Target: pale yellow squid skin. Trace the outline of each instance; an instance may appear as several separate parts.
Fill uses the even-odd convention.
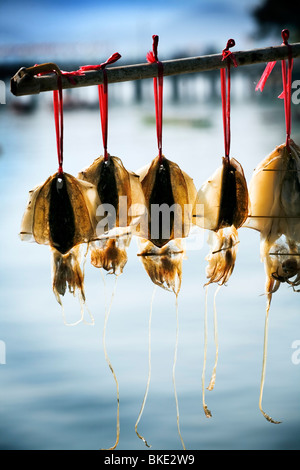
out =
[[[108,154],[108,158],[106,161],[103,155],[95,159],[90,166],[81,171],[78,175],[79,179],[92,184],[97,188],[98,203],[98,207],[113,202],[113,208],[115,212],[115,219],[104,233],[98,231],[96,226],[96,231],[94,239],[90,244],[91,260],[91,264],[95,267],[115,275],[115,284],[109,305],[105,304],[105,316],[103,332],[103,343],[105,359],[113,376],[116,386],[117,409],[116,428],[116,436],[115,443],[107,450],[112,450],[116,449],[119,443],[120,435],[120,414],[119,383],[113,367],[108,355],[106,345],[106,330],[109,317],[111,312],[113,299],[115,295],[118,277],[122,274],[127,262],[127,250],[131,242],[133,234],[136,234],[136,226],[138,225],[143,214],[143,209],[145,205],[144,197],[139,177],[134,173],[126,170],[120,158]],[[126,199],[125,213],[121,213],[121,200]],[[106,175],[101,171],[105,168],[112,184],[110,184]],[[97,225],[101,221],[102,213],[99,217],[97,210]],[[107,190],[103,190],[107,185]]]
[[[208,289],[208,284],[218,284],[214,296],[214,337],[216,350],[215,355],[215,361],[210,381],[207,390],[212,391],[215,385],[218,356],[218,337],[216,303],[216,296],[221,286],[227,283],[234,269],[236,260],[239,241],[238,230],[246,220],[249,214],[249,199],[247,183],[241,164],[235,159],[223,157],[221,165],[208,180],[204,182],[198,192],[193,211],[193,223],[201,228],[209,231],[208,240],[210,251],[206,258],[208,262],[206,269],[206,276],[208,280],[205,286],[204,339],[204,355],[202,377],[202,401],[204,413],[207,418],[211,418],[213,413],[208,409],[205,399],[205,374],[207,354],[207,313],[208,307],[207,303]]]
[[[255,170],[249,185],[249,192],[251,204],[250,216],[243,226],[254,229],[260,232],[260,256],[264,266],[266,275],[265,292],[267,299],[265,324],[262,371],[259,400],[259,409],[267,421],[276,424],[280,423],[269,416],[262,408],[262,402],[266,368],[269,313],[273,294],[277,291],[282,283],[287,283],[296,291],[296,287],[300,285],[300,148],[291,139],[288,148],[286,144],[278,145],[258,166]]]
[[[182,275],[182,263],[185,256],[185,250],[183,240],[189,234],[192,223],[192,210],[196,198],[197,192],[192,178],[180,169],[178,165],[162,156],[162,162],[158,155],[151,163],[136,172],[140,178],[147,210],[148,221],[147,225],[144,229],[139,240],[139,254],[143,265],[152,282],[163,288],[173,291],[177,295],[180,291]],[[155,184],[160,167],[165,164],[168,168],[168,172],[169,184],[172,192],[172,196],[174,211],[174,225],[170,228],[170,232],[168,238],[164,239],[153,237],[151,222],[151,211],[150,202],[154,192],[157,191]],[[158,204],[165,204],[162,196]],[[157,194],[158,199],[161,197]]]
[[[120,158],[108,154],[109,162],[113,167],[113,173],[115,184],[115,197],[116,201],[115,212],[115,224],[107,232],[100,235],[96,233],[94,242],[91,245],[91,263],[98,268],[102,268],[110,273],[118,275],[122,273],[127,261],[127,248],[129,247],[132,237],[132,233],[136,234],[135,228],[143,214],[143,209],[145,205],[143,193],[139,177],[134,173],[126,170]],[[101,180],[101,167],[104,163],[104,156],[100,156],[94,160],[92,164],[77,175],[79,179],[90,183],[98,188],[107,183]],[[126,198],[125,216],[121,215],[120,202],[122,198]],[[101,199],[100,191],[98,191],[99,205],[108,203]],[[97,222],[101,219],[98,215]]]
[[[223,159],[223,163],[207,181],[202,185],[197,194],[193,212],[193,223],[202,228],[210,231],[208,241],[210,248],[210,252],[207,258],[209,262],[206,273],[207,273],[208,283],[226,284],[234,268],[236,257],[238,241],[238,235],[237,231],[247,219],[249,212],[249,201],[247,184],[242,167],[236,159],[231,158],[229,171],[234,174],[234,178],[233,183],[235,187],[231,190],[235,193],[235,206],[232,211],[230,224],[222,219],[221,208],[221,200],[223,205],[229,204],[227,211],[231,212],[230,201],[226,201],[226,195],[224,195],[224,173],[228,171]]]
[[[251,209],[250,216],[243,226],[254,229],[260,232],[260,254],[265,266],[266,276],[266,295],[278,289],[280,282],[286,282],[296,275],[295,281],[290,283],[295,287],[300,284],[299,273],[300,266],[299,262],[300,224],[300,149],[291,139],[289,152],[285,144],[279,145],[257,166],[249,185],[249,191],[251,203]],[[286,263],[290,254],[293,261]]]
[[[186,449],[181,433],[179,419],[179,409],[175,379],[175,371],[177,356],[179,322],[178,317],[178,296],[180,291],[182,279],[182,265],[185,258],[185,250],[184,239],[188,236],[192,223],[192,211],[197,192],[192,178],[181,170],[177,164],[165,158],[157,156],[150,164],[136,172],[140,177],[146,204],[148,219],[139,239],[139,256],[148,275],[153,284],[174,293],[176,300],[176,339],[172,374],[176,407],[178,433],[183,449]],[[154,238],[152,230],[154,222],[151,218],[151,203],[154,199],[158,205],[166,204],[174,208],[174,223],[166,237],[160,236]],[[154,292],[151,303],[149,322],[149,344],[148,377],[146,389],[140,412],[135,427],[136,434],[143,441],[147,447],[151,447],[147,441],[137,430],[144,408],[149,388],[151,372],[151,320],[154,296]],[[165,172],[165,185],[170,189],[165,199],[166,194],[161,187],[160,172]]]
[[[80,266],[81,257],[80,252],[80,248],[83,244],[87,244],[94,238],[96,221],[95,214],[98,201],[95,187],[91,184],[81,181],[67,173],[60,174],[56,173],[47,179],[44,183],[37,186],[29,193],[29,199],[22,219],[20,235],[21,240],[33,241],[39,244],[49,245],[51,252],[52,280],[53,291],[58,302],[62,305],[61,297],[65,295],[66,290],[75,295],[78,290],[80,300],[82,304],[85,302],[84,285],[84,274]],[[53,184],[58,185],[58,191],[61,185],[65,185],[65,189],[74,219],[74,231],[69,239],[67,235],[65,247],[63,248],[57,243],[53,236],[51,229],[51,211],[57,211],[61,210],[60,206],[56,207],[51,205],[51,193]],[[63,232],[64,226],[58,229]]]

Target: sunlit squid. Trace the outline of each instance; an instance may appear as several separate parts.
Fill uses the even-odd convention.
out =
[[[262,413],[268,421],[278,423],[262,410],[262,399],[266,364],[268,317],[273,293],[277,291],[282,283],[287,283],[295,291],[300,291],[296,287],[300,285],[300,148],[290,139],[289,146],[283,144],[275,148],[258,166],[255,170],[249,185],[249,192],[251,204],[250,218],[246,221],[245,226],[256,230],[260,232],[260,255],[265,268],[266,276],[265,294],[267,298],[263,366],[259,406]]]
[[[33,241],[39,244],[50,245],[52,260],[52,280],[53,290],[58,302],[62,306],[61,296],[64,296],[67,288],[74,296],[77,290],[81,306],[81,321],[83,317],[83,307],[85,302],[84,281],[84,273],[80,265],[81,261],[84,256],[83,250],[87,250],[86,245],[94,238],[95,228],[95,213],[98,202],[96,189],[93,185],[79,180],[67,173],[59,172],[46,179],[46,182],[34,188],[29,194],[29,200],[22,220],[20,236],[22,240]]]
[[[122,273],[127,261],[127,249],[131,241],[135,226],[139,223],[140,218],[143,214],[144,208],[144,197],[140,182],[139,177],[135,174],[126,170],[118,157],[108,155],[107,160],[102,156],[98,158],[86,169],[79,173],[78,178],[94,185],[97,189],[99,201],[99,205],[96,212],[97,223],[95,240],[91,244],[91,263],[98,268],[102,268],[108,272],[118,275]]]
[[[208,243],[211,250],[206,258],[208,262],[206,273],[208,280],[206,284],[205,315],[205,321],[204,328],[205,332],[204,345],[204,363],[202,379],[203,399],[203,406],[206,417],[211,417],[211,413],[205,404],[204,389],[207,337],[207,286],[212,283],[218,284],[214,299],[214,320],[216,351],[215,363],[208,389],[213,390],[215,383],[217,362],[218,358],[216,301],[216,295],[219,291],[219,287],[227,283],[233,271],[235,265],[239,240],[238,231],[248,217],[249,202],[247,185],[243,170],[239,162],[233,158],[224,157],[221,165],[209,179],[203,184],[198,192],[193,213],[193,223],[204,229],[209,230]]]
[[[175,370],[178,340],[178,295],[181,287],[182,277],[182,265],[185,254],[184,238],[188,236],[192,222],[192,211],[197,192],[192,179],[173,162],[161,155],[155,158],[150,164],[137,172],[140,177],[146,204],[146,217],[139,235],[139,242],[140,250],[138,254],[142,261],[144,267],[151,280],[155,285],[174,293],[176,297],[176,340],[173,367],[173,381],[177,414],[177,426],[182,445],[185,450],[185,445],[181,435],[179,423],[179,410],[175,382]],[[149,446],[144,437],[138,433],[137,428],[144,408],[149,387],[151,366],[150,347],[150,334],[153,297],[152,297],[149,321],[149,369],[147,387],[140,413],[135,427],[137,435]]]
[[[178,165],[162,156],[162,158],[157,157],[147,166],[137,172],[139,174],[145,198],[147,218],[144,223],[141,238],[141,249],[139,255],[150,278],[154,284],[178,294],[181,286],[182,272],[182,264],[185,254],[183,239],[187,237],[190,231],[192,220],[192,211],[196,195],[196,189],[192,179],[180,169]]]
[[[117,378],[107,353],[106,344],[106,329],[116,289],[116,284],[118,277],[122,273],[127,261],[127,250],[130,244],[135,229],[145,208],[143,191],[137,175],[125,169],[120,158],[106,154],[95,159],[91,165],[79,173],[78,178],[92,184],[96,187],[99,204],[96,212],[97,224],[95,238],[91,245],[91,264],[97,268],[101,268],[111,274],[115,274],[115,284],[109,305],[105,304],[105,315],[103,335],[103,342],[105,358],[115,380],[117,395],[117,410],[116,441],[110,449],[115,449],[119,443],[120,429],[119,406],[119,386]]]

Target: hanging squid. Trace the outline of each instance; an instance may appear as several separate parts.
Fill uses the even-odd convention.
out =
[[[119,158],[107,154],[97,158],[89,167],[79,173],[78,178],[87,184],[91,184],[96,188],[99,204],[95,213],[97,221],[95,237],[91,244],[91,262],[93,266],[103,269],[109,273],[115,274],[115,286],[111,298],[110,306],[105,305],[105,318],[103,334],[103,341],[105,357],[112,373],[117,387],[117,428],[116,443],[109,449],[114,449],[118,446],[120,432],[119,411],[119,384],[106,350],[106,329],[115,293],[118,276],[122,273],[127,261],[127,251],[136,227],[139,222],[144,210],[144,197],[138,175],[126,170]]]
[[[83,320],[85,300],[84,285],[84,272],[80,265],[82,257],[82,245],[90,242],[95,237],[95,212],[98,204],[96,188],[91,184],[81,181],[63,171],[63,96],[61,76],[63,72],[55,64],[49,63],[35,66],[30,69],[33,75],[55,72],[57,79],[57,88],[53,92],[53,105],[56,136],[58,162],[59,166],[58,172],[51,176],[42,184],[30,191],[28,204],[23,217],[20,236],[22,240],[33,240],[40,244],[45,244],[50,246],[52,258],[52,283],[55,296],[64,311],[61,297],[65,295],[67,289],[75,295],[77,291],[81,305],[81,317],[79,321]],[[70,75],[65,71],[64,75]],[[78,72],[70,72],[71,75]]]
[[[180,169],[178,165],[162,156],[162,158],[157,157],[146,167],[138,171],[145,199],[147,219],[144,223],[142,233],[140,233],[140,256],[145,269],[153,283],[178,294],[181,286],[182,264],[185,254],[183,239],[188,236],[192,221],[192,209],[197,193],[192,179]]]
[[[78,291],[83,316],[83,306],[85,302],[84,283],[84,274],[80,265],[81,261],[83,244],[87,244],[94,238],[95,226],[95,212],[97,205],[97,194],[96,189],[93,185],[79,180],[69,174],[57,172],[43,183],[29,192],[29,200],[22,220],[20,236],[22,240],[33,241],[39,244],[50,245],[52,257],[52,283],[55,296],[58,302],[62,306],[61,296],[64,296],[67,289],[74,294]]]
[[[249,202],[247,185],[243,170],[239,162],[233,158],[229,158],[223,157],[222,164],[208,180],[203,184],[198,192],[193,212],[193,222],[201,228],[209,230],[208,242],[210,247],[210,252],[206,258],[208,265],[206,269],[206,273],[208,280],[206,284],[205,321],[204,355],[203,382],[203,406],[206,417],[211,417],[211,413],[206,406],[204,396],[204,388],[207,336],[207,322],[206,318],[207,304],[207,286],[212,283],[216,283],[220,286],[224,285],[229,279],[234,269],[239,241],[238,236],[238,230],[243,224],[248,216],[248,208]],[[219,288],[216,291],[214,301],[214,316],[216,351],[215,363],[211,379],[208,388],[210,391],[214,388],[218,355],[217,332],[217,325],[215,301]]]
[[[266,277],[265,293],[267,298],[264,339],[263,360],[259,401],[259,408],[264,417],[270,422],[277,424],[281,422],[273,420],[263,409],[262,404],[266,365],[269,314],[273,292],[277,291],[282,283],[287,283],[297,292],[300,281],[300,149],[291,138],[291,98],[293,62],[290,45],[288,43],[289,31],[285,29],[281,33],[283,41],[282,46],[288,47],[288,61],[281,60],[283,92],[278,96],[284,100],[285,128],[286,139],[285,143],[276,147],[257,167],[250,182],[249,191],[251,206],[250,216],[244,225],[260,232],[260,255],[265,267]],[[268,77],[277,62],[269,62],[266,67],[255,89],[263,91]]]
[[[206,272],[208,280],[207,284],[214,283],[221,285],[225,284],[228,280],[234,268],[235,264],[238,242],[238,234],[237,230],[241,227],[248,217],[248,206],[249,202],[247,184],[242,167],[238,161],[233,158],[229,158],[223,157],[222,164],[208,180],[203,184],[198,192],[193,213],[193,222],[200,227],[210,231],[208,241],[210,248],[210,252],[207,258],[209,262]]]
[[[94,185],[97,189],[99,201],[99,205],[96,212],[97,224],[95,240],[91,244],[91,263],[98,268],[102,268],[110,273],[118,275],[122,273],[127,261],[127,249],[131,241],[135,228],[139,223],[144,211],[144,197],[140,182],[139,177],[135,174],[126,170],[118,157],[108,155],[107,160],[102,156],[98,158],[86,169],[80,172],[78,176],[80,180],[86,181]]]
[[[106,66],[115,62],[121,58],[120,53],[114,53],[106,61],[99,65],[81,66],[80,71],[95,70],[101,70],[103,75],[103,83],[98,87],[101,127],[104,153],[87,168],[79,173],[78,177],[95,185],[99,196],[99,206],[97,210],[97,240],[91,246],[91,262],[95,267],[102,268],[110,273],[118,275],[122,273],[127,261],[127,249],[131,241],[133,228],[139,221],[139,217],[144,208],[144,198],[138,176],[131,172],[127,171],[118,157],[110,156],[107,150],[108,132],[108,83],[106,71]]]
[[[263,160],[256,169],[250,182],[249,189],[251,204],[251,214],[245,225],[260,232],[261,241],[260,255],[265,265],[266,277],[266,293],[271,301],[272,294],[279,288],[280,284],[286,282],[295,289],[300,283],[300,261],[299,257],[300,239],[300,149],[291,139],[288,150],[286,144],[280,145]]]
[[[100,113],[104,153],[87,168],[79,173],[78,178],[94,185],[96,189],[99,201],[96,213],[97,223],[95,238],[91,245],[91,262],[95,267],[103,269],[109,273],[115,274],[115,284],[109,305],[105,304],[105,316],[103,334],[103,343],[105,358],[114,378],[116,384],[117,400],[116,440],[110,450],[115,449],[119,443],[120,425],[119,410],[120,406],[118,381],[112,365],[108,356],[106,346],[106,329],[116,289],[117,279],[122,272],[127,262],[127,249],[145,208],[143,191],[138,176],[126,170],[120,158],[110,155],[107,150],[108,130],[108,83],[106,71],[106,66],[117,61],[122,56],[116,52],[102,64],[94,66],[86,66],[79,68],[83,71],[96,69],[102,71],[103,77],[103,83],[98,86]]]
[[[146,216],[138,239],[140,249],[138,255],[141,259],[144,267],[152,282],[157,286],[174,293],[176,297],[176,318],[177,322],[175,350],[173,368],[173,381],[177,414],[177,421],[178,431],[183,448],[186,449],[181,435],[179,423],[179,411],[175,380],[175,369],[177,353],[178,335],[178,297],[181,286],[182,276],[182,265],[185,254],[184,238],[188,236],[192,222],[192,211],[197,192],[193,180],[174,163],[162,155],[157,157],[146,167],[138,171],[146,203]],[[144,408],[150,381],[150,333],[153,298],[152,296],[149,324],[149,371],[147,387],[140,413],[135,427],[138,437],[148,444],[144,437],[138,433],[137,428]]]
[[[178,433],[184,450],[185,445],[181,435],[179,420],[179,411],[175,380],[175,373],[178,339],[178,295],[181,287],[182,271],[182,264],[185,254],[183,239],[188,236],[192,220],[192,211],[197,192],[192,179],[180,169],[178,165],[166,158],[162,152],[163,65],[157,58],[158,35],[153,35],[153,50],[147,54],[147,62],[156,63],[158,68],[158,77],[153,78],[156,119],[156,128],[158,148],[158,155],[150,164],[138,171],[145,199],[146,210],[143,223],[138,234],[140,245],[139,255],[145,269],[151,280],[155,285],[174,293],[176,298],[176,340],[173,365],[173,382],[177,416],[177,423]],[[135,427],[136,434],[148,446],[147,440],[139,434],[137,429],[145,404],[149,388],[151,369],[150,338],[153,297],[152,297],[149,321],[149,366],[146,390],[138,418]]]
[[[268,421],[276,423],[262,408],[262,399],[265,374],[267,343],[268,317],[273,293],[277,291],[282,283],[286,283],[292,287],[294,291],[298,291],[297,287],[300,283],[300,149],[291,139],[289,145],[283,144],[275,148],[259,165],[256,169],[249,184],[249,192],[251,203],[251,210],[250,217],[243,226],[254,229],[260,232],[260,255],[265,268],[266,280],[265,292],[267,299],[263,367],[259,405],[261,412]]]
[[[248,217],[249,203],[247,184],[241,164],[235,159],[230,157],[230,73],[231,60],[237,67],[235,56],[228,50],[235,45],[234,39],[229,39],[222,55],[222,60],[227,60],[227,66],[220,71],[222,104],[224,133],[225,155],[222,159],[222,164],[208,180],[203,184],[198,192],[193,212],[193,223],[203,229],[209,230],[208,242],[210,251],[206,259],[208,263],[206,274],[208,280],[206,284],[204,326],[204,361],[202,377],[202,393],[203,407],[206,417],[211,418],[211,413],[205,402],[205,375],[207,340],[207,297],[208,285],[214,283],[218,284],[214,299],[214,323],[216,348],[215,363],[211,379],[208,387],[209,391],[214,388],[218,355],[217,332],[216,297],[219,287],[227,283],[234,269],[239,241],[238,236],[238,230]],[[227,74],[227,87],[226,91],[226,72]]]
[[[210,253],[207,258],[209,262],[206,273],[208,280],[208,284],[212,283],[225,284],[228,280],[234,268],[237,252],[238,236],[237,231],[244,223],[248,215],[248,189],[242,166],[238,161],[230,157],[231,132],[230,123],[230,100],[231,61],[236,68],[237,64],[235,56],[229,49],[235,45],[234,39],[229,39],[225,48],[222,52],[222,61],[226,62],[226,67],[220,69],[221,92],[224,136],[224,145],[225,155],[222,159],[222,164],[208,180],[203,184],[198,193],[193,215],[193,222],[200,227],[211,231],[209,238]]]

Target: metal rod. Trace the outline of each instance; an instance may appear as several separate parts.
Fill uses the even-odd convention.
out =
[[[222,54],[213,54],[204,56],[163,61],[164,71],[164,76],[168,76],[216,70],[226,66],[226,61],[222,61]],[[52,74],[48,75],[36,76],[31,72],[33,68],[27,69],[23,67],[11,78],[11,91],[15,96],[30,95],[57,89],[57,81],[56,76]],[[129,81],[152,78],[158,76],[158,69],[157,64],[142,63],[142,64],[118,66],[107,68],[107,75],[108,83],[124,82]],[[234,52],[238,66],[242,66],[286,59],[289,53],[289,47],[282,45],[280,46]],[[72,76],[72,81],[63,75],[62,78],[62,85],[63,89],[74,88],[97,85],[103,83],[103,73],[100,69],[96,71],[87,71],[83,76]],[[292,58],[300,57],[300,43],[290,44]]]

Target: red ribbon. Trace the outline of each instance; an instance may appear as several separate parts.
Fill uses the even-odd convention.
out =
[[[162,131],[163,109],[163,64],[158,60],[157,51],[158,42],[159,38],[156,34],[152,36],[153,42],[153,50],[148,52],[146,56],[148,63],[158,63],[158,77],[154,77],[153,81],[154,87],[155,113],[156,111],[156,123],[157,139],[159,154],[159,160],[161,163],[162,157]]]
[[[57,75],[58,90],[53,90],[53,99],[54,115],[56,135],[57,148],[58,162],[59,164],[58,173],[61,174],[63,173],[63,103],[62,86],[61,75]]]
[[[222,61],[227,60],[227,68],[220,68],[221,90],[223,120],[224,137],[225,157],[229,160],[230,148],[230,139],[231,135],[230,126],[230,88],[231,82],[230,71],[231,61],[236,68],[238,65],[235,56],[229,49],[235,45],[235,41],[233,39],[229,39],[227,43],[226,47],[222,52]],[[226,88],[226,71],[227,73],[227,91]]]
[[[61,74],[59,74],[57,70],[53,69],[36,74],[39,76],[54,72],[57,76],[57,83],[58,89],[53,91],[53,102],[54,116],[56,136],[57,152],[59,168],[58,169],[58,173],[61,174],[63,173],[63,100],[62,85]],[[65,75],[70,73],[72,74],[75,72],[61,72]]]
[[[71,77],[76,76],[81,76],[85,75],[82,70],[78,70],[74,71],[69,71],[71,72],[65,71],[61,71],[61,74],[65,76],[73,85],[76,85],[76,80],[75,80]]]
[[[94,70],[102,70],[106,67],[104,66],[111,64],[115,62],[121,58],[121,55],[118,53],[114,53],[108,58],[106,62],[96,65],[90,65],[82,66],[79,68],[79,72],[89,71]]]
[[[115,53],[107,59],[107,61],[98,65],[88,65],[80,67],[79,71],[82,72],[93,70],[103,70],[103,84],[98,85],[99,102],[101,123],[103,144],[104,150],[104,160],[107,161],[108,159],[107,145],[108,131],[108,86],[106,69],[105,68],[106,66],[115,62],[121,58],[121,56],[119,53]]]
[[[79,69],[80,70],[72,71],[64,71],[60,70],[61,75],[65,76],[73,85],[76,85],[76,81],[71,77],[76,76],[81,76],[85,75],[83,71]],[[53,72],[56,73],[58,71],[50,68],[49,70],[38,73],[37,76],[40,76],[48,74]],[[36,68],[38,65],[39,64],[35,64]]]
[[[58,163],[59,164],[58,171],[59,175],[63,173],[63,102],[62,81],[61,76],[64,75],[74,84],[77,83],[71,77],[74,75],[84,75],[80,70],[76,71],[67,72],[63,71],[58,72],[58,70],[50,68],[49,70],[46,70],[36,75],[41,76],[50,73],[56,73],[57,77],[57,85],[58,89],[53,91],[53,105],[55,126],[56,138],[57,149]],[[38,67],[38,64],[34,65]]]
[[[291,132],[291,97],[292,75],[293,64],[292,53],[291,47],[288,42],[289,36],[289,30],[285,29],[281,33],[283,41],[282,45],[288,47],[288,65],[285,60],[281,60],[282,72],[283,92],[277,97],[284,100],[285,119],[286,125],[286,146],[289,151],[290,138]],[[263,91],[266,82],[276,63],[276,60],[268,63],[255,89],[256,91],[258,90]]]

